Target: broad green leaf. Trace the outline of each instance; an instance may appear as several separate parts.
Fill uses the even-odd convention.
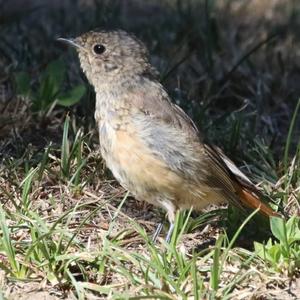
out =
[[[69,107],[79,102],[83,95],[85,94],[86,90],[85,86],[83,85],[78,85],[69,91],[64,94],[57,97],[58,101],[57,100],[57,104],[67,107]]]
[[[269,256],[274,263],[278,263],[280,260],[280,258],[282,254],[281,250],[281,246],[279,244],[275,244],[274,246],[267,250]]]
[[[266,250],[264,245],[260,243],[254,241],[254,248],[255,252],[259,257],[264,258],[265,258],[265,254],[264,254]]]
[[[48,64],[48,65],[45,72],[46,77],[48,77],[53,88],[53,94],[55,94],[59,92],[59,88],[60,89],[64,79],[65,79],[66,70],[66,66],[64,62],[60,60],[55,60]]]
[[[254,242],[254,245],[255,253],[264,260],[272,261],[272,257],[269,252],[270,248],[267,242],[267,245],[264,245],[260,243],[256,242]]]
[[[298,217],[294,216],[293,216],[287,221],[286,225],[287,235],[289,243],[291,243],[295,241],[300,240],[300,234],[299,221],[300,221]]]
[[[285,221],[281,218],[277,217],[271,217],[270,222],[272,234],[282,243],[286,245],[287,242],[286,227]]]
[[[63,62],[59,60],[52,61],[54,62],[49,63],[41,78],[40,82],[40,86],[37,95],[38,95],[35,100],[34,107],[35,110],[44,110],[48,108],[55,99],[56,95],[60,90],[62,86],[63,81],[65,78],[66,68]]]

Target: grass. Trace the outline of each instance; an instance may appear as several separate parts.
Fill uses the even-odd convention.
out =
[[[25,13],[9,6],[0,17],[2,24],[0,31],[0,65],[4,70],[0,77],[0,265],[1,299],[37,299],[43,297],[89,299],[296,299],[299,292],[300,245],[299,210],[300,187],[299,98],[297,50],[299,46],[297,31],[300,25],[299,4],[295,1],[221,1],[179,1],[163,0],[140,5],[134,1],[126,8],[122,2],[97,1],[89,6],[86,2],[65,1],[65,6],[46,4],[40,7],[29,4]],[[264,192],[274,207],[286,215],[285,221],[274,217],[270,221],[259,218],[255,212],[243,215],[234,208],[212,207],[200,214],[185,212],[177,214],[174,233],[169,244],[164,241],[166,227],[156,243],[152,242],[152,236],[163,214],[160,210],[135,200],[115,182],[105,167],[98,150],[98,138],[93,118],[94,94],[79,69],[77,60],[73,52],[67,53],[53,42],[56,36],[74,36],[89,29],[103,26],[124,28],[134,32],[148,44],[153,62],[161,72],[161,78],[176,103],[189,113],[211,142],[219,145]]]

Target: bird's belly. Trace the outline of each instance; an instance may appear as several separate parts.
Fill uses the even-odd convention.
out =
[[[218,191],[204,185],[198,184],[192,184],[179,174],[170,169],[167,164],[152,153],[130,128],[126,130],[115,129],[107,123],[102,123],[99,128],[100,134],[100,143],[102,155],[106,162],[107,166],[121,185],[132,193],[136,198],[150,202],[150,203],[164,207],[164,201],[169,201],[176,207],[180,209],[188,209],[192,207],[197,210],[199,210],[210,204],[217,203],[224,201]]]
[[[182,184],[182,178],[175,173],[161,160],[154,155],[136,136],[133,130],[125,130],[115,129],[107,123],[102,123],[99,128],[101,153],[106,162],[107,166],[111,171],[120,184],[130,191],[134,195],[138,198],[159,205],[157,198],[170,198],[175,193],[175,189]]]

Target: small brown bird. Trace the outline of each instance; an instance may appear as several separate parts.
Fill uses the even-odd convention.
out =
[[[148,52],[144,44],[134,36],[124,31],[103,31],[97,32],[91,31],[73,39],[58,39],[75,46],[78,52],[81,66],[89,81],[94,86],[96,93],[96,106],[95,117],[99,132],[101,153],[108,167],[120,184],[130,191],[136,198],[164,208],[167,212],[170,223],[173,224],[175,216],[177,210],[193,208],[198,211],[210,204],[216,204],[228,202],[238,207],[260,208],[260,212],[267,216],[277,216],[274,211],[260,200],[260,193],[245,175],[217,148],[204,143],[200,133],[191,119],[185,114],[183,110],[172,102],[167,92],[157,79],[157,72],[149,63]]]

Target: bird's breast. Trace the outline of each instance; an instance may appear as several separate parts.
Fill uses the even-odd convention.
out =
[[[128,132],[129,116],[128,109],[123,105],[118,104],[115,100],[115,98],[112,102],[110,98],[106,98],[96,102],[96,108],[95,117],[98,128],[101,154],[105,161],[107,166],[112,172],[116,178],[123,186],[128,187],[128,181],[129,181],[126,170],[123,169],[121,161],[124,157],[120,158],[120,153],[124,147],[123,142],[119,139],[120,132]]]

